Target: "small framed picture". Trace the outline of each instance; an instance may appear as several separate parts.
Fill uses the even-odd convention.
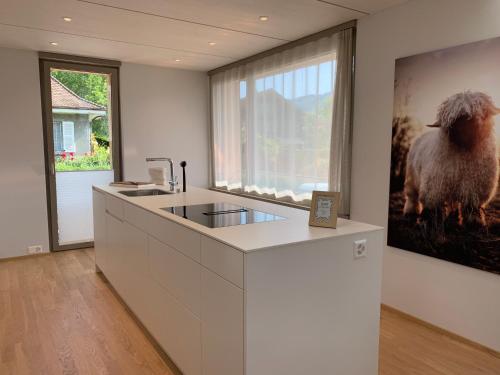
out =
[[[321,227],[336,228],[338,212],[338,207],[340,200],[340,192],[313,191],[309,220],[309,225]]]

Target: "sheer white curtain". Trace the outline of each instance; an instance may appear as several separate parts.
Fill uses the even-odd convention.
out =
[[[329,186],[329,190],[341,192],[341,200],[339,208],[339,214],[345,216],[349,216],[350,212],[351,160],[352,138],[352,113],[354,65],[353,62],[353,29],[347,29],[337,34],[338,39],[337,50],[337,68],[334,94],[332,127],[330,149]]]
[[[333,106],[334,101],[340,106],[347,104],[338,99],[335,90],[346,90],[347,84],[335,85],[338,78],[337,59],[345,60],[339,48],[347,42],[342,31],[215,74],[211,78],[212,110],[212,148],[213,186],[237,192],[257,194],[265,197],[308,204],[313,190],[328,190],[331,183],[339,191],[339,177],[331,178],[331,163],[337,163],[331,150],[331,143],[337,145],[337,140],[332,141],[332,136],[342,137],[347,129],[332,132],[332,120],[336,124],[341,122],[341,116],[334,115]],[[341,176],[340,172],[335,167],[335,175]]]

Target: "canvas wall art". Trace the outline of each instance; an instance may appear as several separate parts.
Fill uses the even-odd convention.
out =
[[[391,160],[389,210],[388,229],[388,245],[394,247],[495,273],[500,274],[500,193],[499,186],[500,108],[500,37],[483,41],[403,58],[396,60]]]

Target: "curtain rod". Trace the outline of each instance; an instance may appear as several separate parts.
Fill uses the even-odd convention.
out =
[[[283,51],[309,42],[320,38],[329,35],[351,28],[356,28],[357,20],[352,20],[347,22],[321,31],[307,36],[270,49],[245,58],[239,60],[214,69],[207,72],[209,76],[228,70],[232,68],[246,64]]]

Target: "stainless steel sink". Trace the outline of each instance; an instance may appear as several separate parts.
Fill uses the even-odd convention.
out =
[[[131,197],[155,196],[160,195],[174,194],[174,192],[171,192],[158,189],[139,189],[137,190],[118,191],[120,192],[118,193]]]

